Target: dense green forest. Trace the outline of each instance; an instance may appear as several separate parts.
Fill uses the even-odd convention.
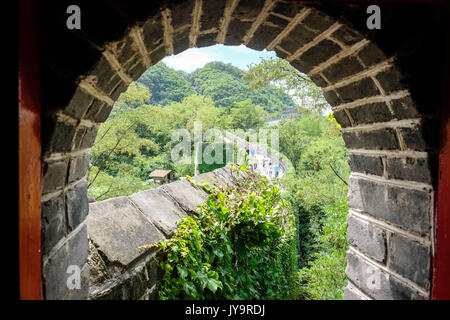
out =
[[[157,186],[147,181],[148,173],[156,169],[173,169],[177,178],[194,175],[193,158],[181,164],[171,163],[171,151],[177,142],[172,139],[173,130],[184,128],[192,135],[195,121],[202,121],[202,131],[215,128],[228,129],[256,129],[279,130],[279,151],[292,162],[293,170],[275,182],[286,191],[282,195],[267,181],[254,181],[246,187],[257,195],[258,202],[248,200],[243,194],[215,192],[199,216],[180,224],[180,228],[195,230],[195,241],[209,244],[196,253],[195,248],[188,264],[200,269],[171,269],[169,260],[161,262],[167,273],[159,291],[161,298],[187,298],[200,299],[217,297],[240,299],[258,298],[295,299],[341,299],[346,282],[345,271],[347,196],[347,182],[350,171],[347,161],[348,153],[334,117],[325,114],[328,106],[319,89],[304,75],[300,74],[284,60],[269,59],[251,67],[245,72],[228,64],[213,62],[189,74],[171,69],[161,62],[150,68],[119,97],[108,120],[100,126],[96,141],[91,151],[91,161],[88,173],[88,192],[98,200],[130,194]],[[248,226],[271,244],[259,250],[251,249],[258,257],[242,254],[242,259],[236,256],[233,260],[214,260],[213,255],[226,252],[231,248],[217,246],[216,239],[204,233],[204,228],[214,230],[215,234],[226,239],[240,228],[243,220],[236,216],[227,216],[233,212],[243,212],[242,204],[253,207],[244,218],[259,224]],[[264,203],[271,203],[279,197],[295,220],[295,232],[279,227],[273,228],[264,211]],[[302,117],[284,121],[269,127],[264,120],[276,116],[287,106],[295,105],[290,95],[293,91]],[[211,214],[223,213],[237,229],[233,230],[216,224],[211,225]],[[165,244],[166,251],[179,245],[190,246],[179,232],[173,241]],[[248,264],[249,259],[253,262],[256,273],[242,273],[238,263]],[[274,281],[266,283],[266,293],[259,290],[258,284],[272,276]],[[246,244],[248,233],[243,232],[239,241]],[[177,251],[178,259],[184,259],[185,251]],[[230,267],[226,273],[219,266],[223,263]],[[271,255],[278,264],[262,258]],[[285,242],[279,241],[281,235],[289,240]],[[222,197],[221,204],[217,206],[218,197]],[[234,289],[233,283],[242,283]],[[275,243],[284,243],[282,248]]]
[[[189,74],[172,69],[160,62],[148,70],[121,95],[115,104],[112,113],[105,123],[101,125],[91,155],[91,163],[88,173],[89,193],[98,200],[129,194],[157,186],[148,182],[148,173],[156,169],[174,169],[176,178],[194,174],[194,164],[174,164],[171,160],[171,151],[175,144],[170,137],[175,129],[185,128],[192,134],[194,121],[201,121],[203,132],[213,128],[232,129],[255,129],[263,126],[265,118],[276,117],[284,108],[294,105],[291,96],[270,85],[250,91],[248,80],[243,79],[244,71],[231,65],[218,62],[211,62]]]
[[[137,81],[147,87],[152,95],[150,102],[151,104],[165,106],[173,103],[180,102],[185,98],[193,94],[211,97],[216,107],[223,107],[228,108],[235,103],[249,99],[252,103],[261,107],[269,113],[281,112],[285,107],[295,105],[290,95],[279,91],[276,87],[269,85],[254,90],[250,90],[248,81],[243,76],[245,72],[231,65],[220,62],[211,62],[191,73],[187,73],[172,69],[162,62],[160,62],[146,71]]]

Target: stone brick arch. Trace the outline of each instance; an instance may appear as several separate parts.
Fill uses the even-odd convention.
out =
[[[43,119],[42,240],[44,297],[48,299],[86,298],[88,273],[87,263],[88,247],[85,219],[88,213],[85,176],[89,160],[89,151],[95,139],[99,125],[106,120],[118,96],[148,68],[168,55],[179,53],[190,47],[201,47],[221,43],[228,45],[244,44],[250,48],[275,50],[278,56],[285,59],[320,86],[342,128],[343,137],[350,152],[349,161],[352,171],[349,183],[349,243],[347,275],[350,281],[344,296],[349,299],[429,299],[431,287],[431,262],[433,238],[433,221],[437,136],[433,126],[436,110],[436,98],[424,99],[431,85],[425,78],[434,74],[417,63],[431,54],[425,49],[435,38],[424,35],[423,29],[400,27],[405,21],[405,9],[388,6],[382,7],[388,14],[384,20],[385,30],[369,32],[365,27],[365,6],[306,4],[291,1],[203,0],[184,0],[129,3],[116,1],[92,3],[80,2],[83,17],[81,30],[66,30],[65,25],[67,3],[63,1],[42,8],[50,16],[43,23],[42,55]],[[83,286],[81,290],[68,290],[65,284],[67,266],[73,264],[82,266]],[[410,9],[413,18],[422,16],[424,10],[429,13],[426,27],[431,29],[441,21],[438,9],[427,7]],[[438,53],[436,59],[427,63],[430,69],[441,60]]]

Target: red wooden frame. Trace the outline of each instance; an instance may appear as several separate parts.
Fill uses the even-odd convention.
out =
[[[441,112],[441,142],[440,140],[438,183],[435,224],[435,248],[433,258],[432,300],[450,300],[450,57],[450,42],[449,38],[450,34],[450,23],[447,21],[446,40],[446,64],[443,69],[445,73],[444,90],[444,94]]]
[[[20,0],[19,5],[19,26],[18,41],[19,65],[18,76],[19,96],[18,129],[19,187],[19,267],[20,299],[32,300],[42,299],[41,274],[41,255],[40,251],[41,241],[41,207],[40,202],[41,188],[40,184],[41,170],[41,146],[40,89],[39,43],[38,20],[38,9],[36,0]]]

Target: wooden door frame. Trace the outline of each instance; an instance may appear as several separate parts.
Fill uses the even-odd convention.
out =
[[[36,0],[20,0],[19,7],[18,58],[18,80],[19,94],[18,117],[19,121],[18,126],[18,157],[19,163],[18,170],[19,188],[18,192],[19,208],[19,275],[20,299],[29,300],[42,299],[41,258],[41,205],[40,200],[41,188],[41,119],[39,42],[38,19],[38,8]]]

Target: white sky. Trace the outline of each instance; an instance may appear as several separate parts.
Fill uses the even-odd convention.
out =
[[[214,45],[214,46],[199,48],[191,48],[177,55],[173,55],[165,58],[162,61],[171,67],[178,70],[182,70],[187,72],[191,72],[198,68],[202,67],[206,64],[213,61],[220,61],[224,63],[229,63],[241,69],[246,70],[248,65],[252,63],[260,63],[260,57],[268,58],[269,57],[276,57],[275,51],[258,51],[247,48],[243,45],[237,46]]]

